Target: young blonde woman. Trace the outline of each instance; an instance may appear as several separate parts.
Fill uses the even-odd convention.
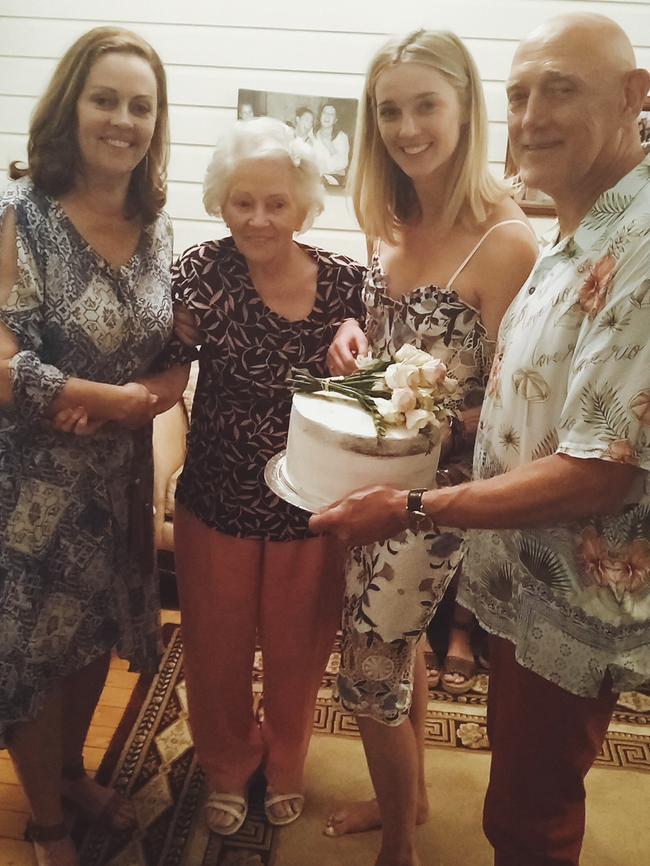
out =
[[[329,361],[332,374],[351,373],[357,356],[371,350],[375,357],[390,356],[407,342],[443,359],[459,383],[457,410],[461,421],[453,426],[444,444],[439,483],[452,483],[470,476],[472,436],[486,384],[500,318],[532,268],[538,246],[530,226],[504,184],[491,176],[487,166],[487,122],[483,95],[475,63],[454,34],[421,30],[383,45],[370,64],[362,100],[353,169],[353,193],[356,215],[370,242],[371,262],[364,290],[366,332],[353,319],[342,324],[331,347]],[[338,680],[338,700],[357,717],[377,799],[347,806],[331,816],[325,833],[336,835],[383,826],[382,846],[375,866],[420,866],[414,843],[414,826],[427,818],[429,808],[424,773],[424,729],[427,698],[426,673],[422,653],[416,653],[417,643],[451,580],[461,567],[462,534],[456,530],[428,531],[414,520],[410,530],[385,542],[350,550],[347,562],[342,665]]]

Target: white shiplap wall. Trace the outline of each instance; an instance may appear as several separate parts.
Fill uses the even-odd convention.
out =
[[[547,16],[574,10],[590,10],[611,16],[623,26],[636,46],[638,64],[650,67],[650,3],[645,0],[592,0],[428,0],[330,0],[322,4],[300,0],[242,0],[238,4],[217,0],[155,0],[21,0],[0,0],[0,190],[7,182],[6,168],[10,160],[25,158],[29,116],[59,57],[78,35],[98,24],[119,24],[140,32],[159,51],[168,73],[172,141],[168,209],[174,221],[177,252],[198,240],[226,233],[223,224],[204,215],[201,203],[201,182],[216,136],[235,119],[238,88],[359,98],[366,62],[388,34],[405,32],[419,26],[453,30],[465,39],[477,62],[485,87],[490,123],[490,159],[494,172],[502,174],[506,143],[504,82],[517,41]],[[330,194],[325,210],[305,240],[360,258],[364,256],[364,244],[346,197]]]

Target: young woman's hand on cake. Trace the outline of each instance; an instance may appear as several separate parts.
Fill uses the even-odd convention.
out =
[[[328,368],[333,376],[348,375],[355,372],[358,368],[356,357],[368,354],[368,341],[363,331],[355,319],[346,319],[339,327],[328,352],[327,358]]]
[[[310,519],[309,528],[313,533],[334,535],[345,544],[351,546],[358,546],[389,538],[401,532],[411,525],[412,516],[407,509],[408,490],[400,490],[387,486],[373,486],[356,491]]]

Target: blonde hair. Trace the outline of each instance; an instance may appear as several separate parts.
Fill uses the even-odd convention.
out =
[[[164,69],[157,53],[144,39],[132,32],[119,27],[98,27],[82,35],[66,52],[58,64],[46,90],[36,106],[31,119],[28,144],[28,163],[26,168],[20,167],[16,161],[10,164],[10,178],[16,178],[29,175],[37,187],[54,196],[62,195],[73,187],[80,159],[76,136],[77,126],[77,103],[93,64],[101,57],[112,52],[136,55],[148,63],[155,76],[157,88],[157,114],[153,136],[146,156],[133,171],[127,197],[127,213],[129,217],[139,215],[146,222],[151,222],[164,206],[166,199],[166,174],[169,155],[169,135],[167,89]]]
[[[207,169],[203,187],[203,202],[208,215],[221,216],[222,209],[227,200],[233,176],[241,161],[257,159],[284,159],[292,167],[298,203],[306,214],[300,229],[301,233],[310,228],[316,216],[322,212],[324,204],[324,192],[320,176],[320,168],[312,147],[294,135],[294,131],[281,121],[266,116],[244,121],[236,121],[232,128],[219,139],[210,163]]]
[[[367,73],[357,123],[351,173],[352,198],[358,221],[368,237],[394,242],[396,230],[401,222],[419,214],[419,205],[412,181],[395,163],[389,155],[380,135],[377,122],[376,87],[379,76],[388,68],[400,63],[419,63],[433,68],[445,78],[457,93],[462,113],[463,127],[449,172],[445,200],[441,205],[445,224],[450,227],[460,218],[480,224],[486,220],[491,206],[504,198],[511,190],[507,183],[498,180],[489,173],[487,154],[488,124],[484,96],[478,71],[471,56],[459,38],[450,32],[420,29],[400,39],[391,39],[374,55]]]

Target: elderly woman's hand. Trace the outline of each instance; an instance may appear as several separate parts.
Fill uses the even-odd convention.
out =
[[[49,426],[57,432],[70,433],[79,436],[92,436],[102,427],[107,423],[107,419],[90,419],[86,410],[82,405],[77,407],[65,409],[58,412],[47,422]]]
[[[410,516],[406,508],[407,491],[385,486],[375,486],[359,490],[320,513],[311,517],[309,527],[312,532],[320,534],[332,534],[347,545],[356,546],[382,540],[394,536],[408,527]]]
[[[197,325],[196,316],[182,304],[179,303],[174,305],[173,316],[174,314],[174,331],[179,340],[188,347],[194,347],[202,342],[201,333]]]
[[[329,370],[332,375],[347,375],[357,371],[356,357],[367,354],[369,345],[366,337],[358,323],[355,319],[348,319],[342,322],[328,351],[327,360]]]
[[[150,423],[156,415],[156,405],[158,401],[158,396],[150,392],[146,386],[137,382],[131,382],[117,388],[119,394],[110,407],[111,419],[130,429],[136,429]]]

